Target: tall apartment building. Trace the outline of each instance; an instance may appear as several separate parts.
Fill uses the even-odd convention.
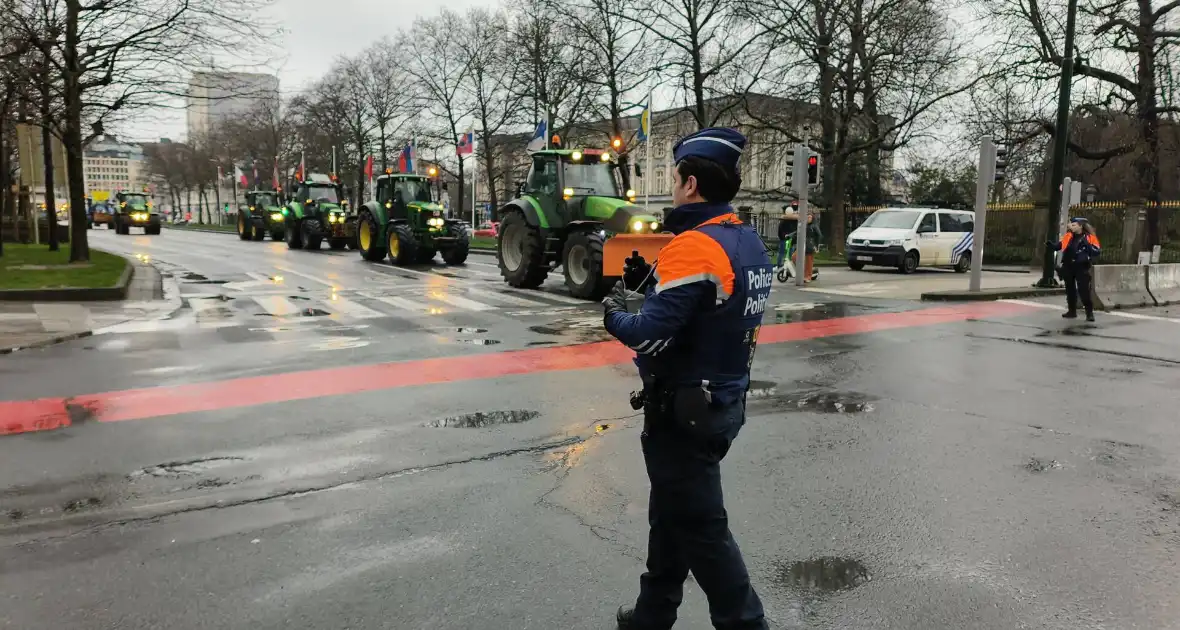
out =
[[[261,105],[267,104],[277,107],[279,102],[279,80],[276,76],[264,74],[220,72],[197,72],[190,81],[187,99],[187,127],[188,141],[206,134],[220,122],[242,115]]]
[[[119,141],[116,137],[108,135],[99,137],[85,148],[83,156],[84,179],[87,196],[93,198],[95,192],[104,192],[111,196],[122,190],[140,190],[150,182],[142,146]]]

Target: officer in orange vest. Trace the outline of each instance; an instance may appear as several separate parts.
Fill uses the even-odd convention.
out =
[[[1068,230],[1058,242],[1048,242],[1049,247],[1062,252],[1060,274],[1066,286],[1068,311],[1063,314],[1064,318],[1072,319],[1077,317],[1077,306],[1079,298],[1085,310],[1087,321],[1094,322],[1091,292],[1091,272],[1093,263],[1097,260],[1101,252],[1100,243],[1091,226],[1084,217],[1074,217],[1069,224]]]
[[[713,627],[724,630],[766,630],[763,606],[751,584],[746,566],[728,527],[719,466],[745,421],[745,399],[760,326],[775,275],[762,241],[756,231],[742,222],[730,204],[741,184],[739,162],[747,140],[734,129],[708,128],[683,138],[673,148],[673,209],[665,217],[665,227],[676,236],[661,252],[654,269],[641,259],[629,259],[622,281],[604,300],[606,330],[634,351],[645,390],[633,396],[633,406],[645,409],[641,445],[650,482],[648,560],[635,607],[621,607],[616,615],[619,630],[668,630],[675,624],[685,581],[690,570],[708,598]],[[646,300],[639,314],[628,313],[625,301],[627,289],[645,290]]]

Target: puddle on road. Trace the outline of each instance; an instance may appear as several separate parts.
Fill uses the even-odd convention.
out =
[[[541,413],[531,410],[509,410],[503,411],[477,412],[430,421],[426,426],[437,428],[479,428],[496,425],[522,423],[538,417]]]
[[[300,315],[304,317],[314,317],[327,316],[332,314],[324,310],[317,308],[308,308],[301,311]]]
[[[777,305],[774,314],[774,322],[779,324],[821,320],[854,316],[887,310],[886,307],[852,304],[837,302],[829,302],[827,303],[815,303],[783,304]]]
[[[24,519],[26,514],[23,510],[17,509],[8,510],[6,514],[9,520],[14,521],[19,521]]]
[[[776,407],[783,408],[794,408],[799,410],[823,413],[853,413],[870,412],[874,410],[872,399],[862,394],[853,392],[807,391],[767,397],[774,401]]]
[[[571,318],[561,319],[546,324],[529,326],[528,331],[538,334],[556,336],[572,336],[580,343],[587,343],[613,340],[612,336],[602,327],[602,316],[591,316],[593,317]]]
[[[72,500],[66,503],[62,506],[62,510],[67,513],[74,513],[85,509],[97,507],[102,504],[102,500],[97,497],[86,497],[84,498]]]
[[[832,557],[824,557],[781,565],[776,575],[776,582],[781,586],[797,592],[822,594],[850,590],[873,580],[865,566],[855,559]]]
[[[473,345],[488,346],[493,345],[497,345],[501,343],[499,340],[482,338],[472,338],[470,339],[465,338],[461,339],[457,339],[456,342]]]
[[[204,275],[191,272],[186,272],[180,279],[187,280],[193,280],[197,281],[206,280],[209,279]]]
[[[460,327],[453,330],[458,333],[463,334],[477,334],[484,333],[488,332],[487,329],[480,328],[464,327]]]
[[[166,463],[141,469],[130,474],[132,478],[145,476],[154,477],[177,477],[197,475],[212,469],[245,460],[240,457],[212,457]]]
[[[1049,460],[1033,457],[1023,465],[1025,469],[1032,473],[1041,473],[1050,470],[1058,469],[1062,468],[1062,464],[1056,460]]]
[[[296,295],[290,295],[289,294],[288,299],[294,300],[305,301],[311,301],[309,300],[311,299],[306,296]]]
[[[555,345],[558,343],[554,341],[533,341],[525,345],[530,346],[540,346]]]

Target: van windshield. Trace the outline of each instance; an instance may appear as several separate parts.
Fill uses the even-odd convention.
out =
[[[889,211],[879,211],[870,216],[860,227],[867,227],[893,229],[912,229],[921,214],[916,211],[894,210]]]

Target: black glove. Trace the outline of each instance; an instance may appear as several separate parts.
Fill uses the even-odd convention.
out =
[[[601,302],[604,307],[604,319],[613,313],[618,312],[627,312],[626,299],[626,290],[621,281],[616,283],[609,293]]]
[[[1051,241],[1046,241],[1046,245],[1049,249],[1054,250],[1058,249],[1059,247],[1059,242],[1049,240]]]
[[[632,256],[627,258],[623,269],[623,281],[626,287],[634,291],[642,293],[650,283],[654,281],[652,272],[652,268],[638,252],[633,250]]]

